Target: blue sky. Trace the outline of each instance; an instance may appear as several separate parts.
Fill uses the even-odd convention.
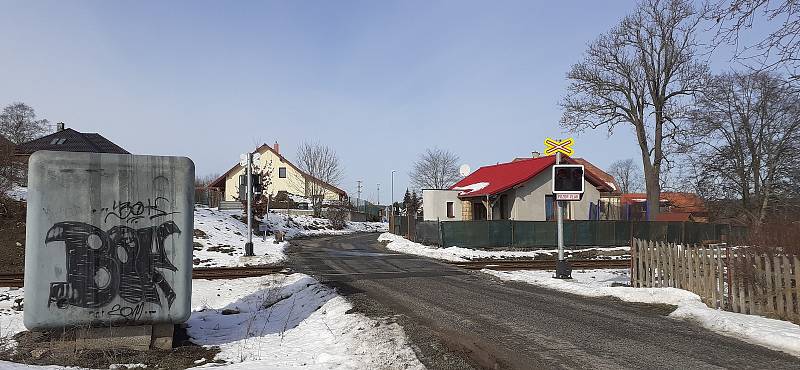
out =
[[[34,107],[40,116],[84,132],[99,132],[135,154],[184,155],[194,160],[198,174],[222,173],[238,160],[239,155],[259,143],[279,141],[283,154],[293,160],[295,149],[302,140],[315,140],[335,148],[344,162],[346,175],[340,187],[354,193],[357,179],[364,181],[366,199],[375,199],[377,183],[381,183],[381,202],[387,202],[391,169],[396,169],[395,198],[401,198],[413,160],[426,148],[436,146],[453,151],[474,169],[542,150],[544,137],[567,137],[558,125],[561,111],[558,105],[566,87],[565,73],[581,56],[587,43],[617,23],[635,4],[627,1],[422,1],[100,2],[4,2],[0,23],[0,106],[20,100]],[[617,159],[640,158],[632,133],[624,127],[609,138],[604,129],[577,136],[576,153],[603,167]]]

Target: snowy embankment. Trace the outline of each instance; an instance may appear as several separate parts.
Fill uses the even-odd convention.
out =
[[[428,246],[409,241],[401,236],[389,233],[384,233],[379,236],[378,241],[387,242],[387,248],[401,253],[414,254],[432,258],[455,262],[460,262],[479,259],[495,259],[522,258],[537,259],[537,257],[553,256],[558,251],[554,249],[544,249],[529,251],[506,251],[484,250],[473,249],[454,246],[443,248]],[[613,253],[618,255],[608,257],[609,259],[613,258],[624,257],[629,249],[629,247],[612,247],[610,248],[590,248],[570,250],[566,251],[568,257],[573,254],[584,253]]]
[[[288,216],[282,213],[269,213],[269,235],[265,238],[256,232],[253,236],[254,257],[243,258],[247,234],[247,225],[240,220],[242,212],[237,210],[229,211],[197,206],[194,213],[194,267],[262,265],[279,263],[285,259],[284,249],[289,245],[287,241],[277,242],[273,234],[277,231],[282,232],[286,239],[304,236],[339,235],[360,232],[379,232],[388,230],[388,224],[376,222],[347,222],[345,229],[337,230],[332,227],[329,220],[307,216]]]
[[[786,321],[776,320],[758,316],[735,313],[709,308],[701,300],[699,296],[688,291],[675,288],[640,288],[609,286],[614,282],[630,282],[628,270],[595,270],[573,271],[573,280],[553,279],[553,271],[512,271],[504,272],[484,269],[483,272],[507,281],[518,281],[579,295],[593,297],[605,296],[618,298],[624,301],[653,304],[665,304],[677,306],[676,310],[671,313],[670,317],[694,322],[709,330],[754,344],[760,345],[796,356],[800,356],[800,326]]]
[[[223,285],[215,281],[193,280],[193,313],[188,322],[188,334],[196,344],[218,346],[221,351],[216,358],[229,364],[222,368],[230,369],[294,368],[298,367],[359,369],[364,368],[423,368],[413,351],[407,344],[403,329],[397,324],[371,319],[359,313],[347,313],[353,306],[330,288],[303,274],[292,274],[232,280]]]
[[[244,245],[247,240],[247,225],[233,216],[241,214],[241,211],[222,211],[212,208],[202,208],[198,206],[194,212],[194,226],[193,259],[195,267],[237,266],[274,264],[285,259],[284,249],[288,246],[288,242],[275,242],[275,237],[269,237],[265,240],[257,235],[253,236],[253,245],[255,257],[244,259]]]
[[[403,330],[398,324],[369,318],[359,313],[348,313],[353,306],[334,291],[306,275],[300,274],[285,275],[275,274],[270,276],[228,280],[222,283],[218,280],[192,280],[192,315],[187,322],[187,333],[193,342],[199,345],[219,347],[220,351],[215,358],[197,364],[208,364],[220,369],[281,369],[302,367],[311,369],[424,368],[408,344]],[[16,299],[23,297],[23,289],[0,288],[0,351],[4,345],[16,345],[9,338],[24,330],[22,312],[12,309]],[[0,361],[0,368],[47,368]]]

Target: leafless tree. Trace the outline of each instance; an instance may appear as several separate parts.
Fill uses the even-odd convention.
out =
[[[796,0],[719,0],[714,3],[714,10],[708,13],[708,17],[715,23],[716,33],[715,40],[717,44],[726,43],[735,47],[735,58],[758,70],[770,69],[774,67],[782,67],[791,72],[793,79],[800,78],[797,73],[797,69],[800,65],[800,11],[800,3]],[[761,29],[768,29],[768,34],[753,43],[741,43],[740,35],[753,27],[754,23],[762,25]]]
[[[425,153],[421,154],[413,166],[412,170],[409,174],[411,184],[414,189],[445,189],[452,185],[461,179],[459,172],[458,165],[459,157],[455,154],[447,150],[437,148],[429,149],[428,148]]]
[[[302,142],[297,150],[298,166],[309,176],[305,178],[305,186],[306,196],[310,198],[314,212],[316,217],[321,217],[323,204],[325,195],[329,190],[327,184],[336,185],[340,182],[343,175],[343,168],[337,154],[334,149],[316,142]]]
[[[671,144],[685,134],[681,119],[685,113],[687,100],[701,86],[708,69],[707,65],[698,61],[698,45],[694,35],[702,17],[688,0],[645,0],[616,26],[590,44],[582,61],[572,66],[566,77],[570,80],[566,96],[561,103],[563,109],[562,126],[574,132],[605,126],[611,134],[618,125],[629,125],[634,129],[641,153],[647,196],[648,215],[654,220],[659,210],[660,180],[662,168],[676,149]]]
[[[4,136],[16,144],[24,143],[45,135],[49,130],[49,121],[45,119],[36,120],[36,114],[33,108],[21,102],[16,102],[5,107],[0,115],[0,135]]]
[[[620,190],[624,193],[636,192],[641,189],[642,177],[641,171],[634,160],[630,158],[613,162],[609,167],[609,172],[617,181],[621,188]]]
[[[217,173],[213,173],[211,174],[204,175],[200,176],[197,176],[195,180],[195,187],[203,187],[207,186],[212,182],[221,176]]]
[[[717,190],[717,195],[729,199],[737,199],[740,204],[735,213],[745,216],[751,225],[759,228],[769,213],[774,211],[781,199],[795,199],[797,195],[797,169],[800,165],[800,93],[789,82],[775,74],[767,72],[737,73],[724,73],[712,78],[702,94],[698,96],[697,107],[691,113],[692,130],[696,141],[700,143],[692,153],[698,166],[698,182]]]
[[[4,197],[7,193],[14,185],[17,182],[19,173],[19,163],[14,158],[14,149],[13,145],[2,137],[0,137],[0,199]]]

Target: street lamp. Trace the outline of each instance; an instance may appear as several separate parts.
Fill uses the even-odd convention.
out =
[[[390,207],[391,211],[390,218],[390,227],[392,227],[392,232],[394,232],[394,215],[395,211],[394,206],[394,173],[398,170],[391,170],[391,203]]]

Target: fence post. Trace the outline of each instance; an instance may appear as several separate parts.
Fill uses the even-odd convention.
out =
[[[800,260],[797,255],[794,255],[793,258],[794,265],[793,265],[795,284],[795,309],[798,315],[796,320],[800,321]]]
[[[767,253],[764,257],[765,267],[765,295],[767,302],[764,313],[768,315],[775,313],[775,308],[773,299],[772,278],[773,278],[770,257]]]
[[[727,272],[728,294],[728,301],[727,305],[733,312],[733,291],[732,286],[733,288],[732,281],[733,269],[732,269],[730,248],[726,245],[726,268]]]
[[[774,282],[774,289],[773,291],[776,297],[777,312],[780,317],[784,317],[785,313],[784,307],[783,290],[783,286],[781,270],[782,266],[781,265],[780,257],[776,255],[772,257],[774,262],[773,267],[775,281]]]
[[[766,305],[764,289],[765,289],[763,277],[764,275],[764,264],[760,253],[758,254],[754,253],[753,256],[755,266],[754,281],[754,288],[756,301],[755,312],[758,314],[764,314]]]
[[[747,275],[747,280],[748,300],[748,314],[755,314],[755,304],[758,295],[755,282],[756,282],[755,255],[756,254],[751,252],[745,255],[746,259],[745,259]]]
[[[725,309],[725,305],[726,301],[725,299],[724,282],[724,271],[722,263],[723,257],[721,248],[721,244],[716,244],[716,257],[717,273],[715,277],[717,281],[717,289],[719,293],[719,297],[718,306],[721,309]]]
[[[632,287],[639,287],[637,279],[638,275],[638,271],[637,266],[638,266],[637,255],[636,251],[639,244],[631,240],[630,246],[631,262],[631,275],[630,279]]]
[[[790,261],[786,255],[781,257],[782,262],[783,276],[784,286],[781,293],[784,297],[784,301],[786,305],[786,312],[787,316],[790,321],[794,320],[797,318],[794,313],[794,306],[796,306],[793,300],[792,294],[790,269],[791,267]]]

